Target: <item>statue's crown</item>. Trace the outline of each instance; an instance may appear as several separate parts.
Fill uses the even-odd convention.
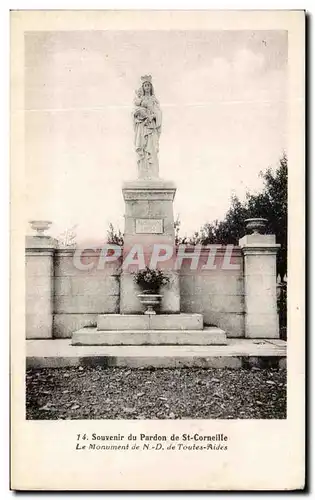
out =
[[[150,75],[143,75],[145,76],[141,76],[141,82],[143,83],[147,82],[152,83],[152,76]]]

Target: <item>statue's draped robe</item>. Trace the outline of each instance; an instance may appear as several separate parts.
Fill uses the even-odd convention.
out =
[[[135,109],[133,113],[135,134],[135,147],[138,157],[138,172],[139,178],[157,178],[159,173],[158,157],[159,145],[159,138],[161,130],[162,114],[157,99],[153,96],[144,96],[135,99]]]

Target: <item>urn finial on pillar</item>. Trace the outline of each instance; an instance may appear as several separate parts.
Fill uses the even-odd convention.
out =
[[[50,227],[52,223],[51,221],[43,220],[30,220],[29,223],[31,227],[37,234],[35,235],[40,236],[44,235],[45,231],[47,231]]]
[[[267,219],[263,218],[249,218],[245,220],[246,228],[246,233],[249,234],[265,234],[266,230],[266,225],[268,221]]]

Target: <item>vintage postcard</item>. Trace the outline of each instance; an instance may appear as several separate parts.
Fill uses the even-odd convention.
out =
[[[304,215],[305,13],[301,11],[11,11],[11,352],[12,490],[292,490],[305,488],[304,245]]]

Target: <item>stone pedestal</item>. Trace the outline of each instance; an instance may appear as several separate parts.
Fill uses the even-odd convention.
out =
[[[72,345],[109,345],[114,346],[122,345],[127,346],[160,345],[227,345],[227,340],[226,333],[222,330],[216,327],[204,328],[203,321],[203,316],[200,314],[181,314],[176,315],[164,314],[154,315],[106,314],[97,316],[97,328],[84,328],[74,332],[72,336]]]
[[[161,289],[162,297],[160,309],[160,313],[178,313],[180,309],[179,273],[174,271],[175,245],[174,247],[175,238],[173,208],[173,201],[176,190],[174,183],[157,178],[155,179],[138,179],[134,181],[125,182],[122,189],[125,203],[124,256],[124,266],[122,271],[121,280],[120,314],[134,314],[143,312],[143,307],[137,295],[142,291],[134,282],[132,273],[136,272],[144,264],[149,266],[155,245],[160,245],[161,253],[165,252],[164,245],[173,253],[166,261],[158,263],[156,267],[161,268],[170,278],[170,283]]]
[[[26,236],[26,338],[29,339],[33,338],[40,339],[52,338],[53,334],[53,301],[54,273],[53,258],[56,245],[56,240],[48,236]]]
[[[245,296],[245,338],[279,338],[279,325],[277,309],[276,280],[276,256],[280,245],[275,243],[275,235],[252,234],[247,235],[240,239],[239,244],[242,249],[244,256],[244,274]]]
[[[104,314],[97,317],[97,330],[110,331],[133,331],[138,330],[142,331],[147,330],[176,330],[180,331],[187,330],[203,330],[203,318],[202,314],[180,314],[175,316],[167,314],[151,315],[138,314],[132,315],[127,314],[123,315],[119,314]]]

